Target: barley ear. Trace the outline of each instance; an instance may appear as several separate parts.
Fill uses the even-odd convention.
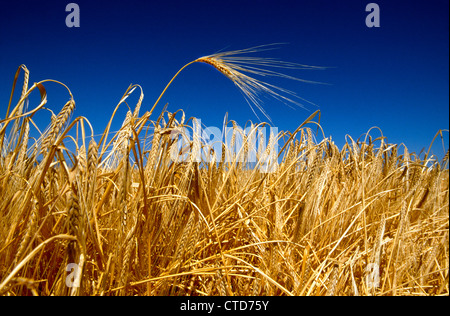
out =
[[[69,195],[68,200],[68,212],[67,210],[68,230],[69,234],[79,239],[82,227],[81,228],[82,222],[81,212],[80,208],[78,198],[72,190],[67,194]],[[68,257],[68,263],[76,263],[76,260],[79,248],[78,245],[78,241],[71,240],[69,243],[67,251]]]

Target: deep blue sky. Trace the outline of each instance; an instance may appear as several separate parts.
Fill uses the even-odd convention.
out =
[[[92,123],[96,133],[102,133],[116,105],[130,83],[142,85],[145,96],[141,112],[149,110],[167,83],[180,67],[193,59],[222,50],[233,50],[271,43],[288,43],[275,50],[254,55],[275,58],[296,63],[331,67],[325,70],[306,70],[288,71],[289,75],[330,84],[318,85],[273,78],[269,82],[294,91],[319,107],[305,104],[308,110],[291,108],[270,99],[264,105],[274,124],[281,130],[293,130],[318,108],[322,111],[321,124],[325,132],[341,147],[347,134],[356,139],[374,126],[379,126],[390,143],[405,143],[410,152],[419,152],[423,148],[427,148],[438,129],[449,129],[449,0],[403,0],[375,1],[381,9],[381,28],[367,28],[365,6],[372,1],[350,0],[293,0],[171,1],[72,1],[80,5],[80,28],[68,28],[65,24],[67,1],[55,1],[2,1],[0,15],[0,118],[4,117],[15,71],[20,64],[25,64],[31,72],[30,84],[47,78],[64,82],[71,90],[77,104],[75,116],[86,116]],[[232,83],[208,65],[194,64],[181,73],[155,111],[154,119],[167,101],[170,110],[185,109],[187,117],[199,117],[204,125],[221,127],[226,112],[242,126],[249,120],[259,122],[240,93]],[[69,98],[64,89],[54,84],[46,84],[49,108],[57,112]],[[43,113],[35,119],[43,130],[49,121],[49,113]],[[123,107],[115,120],[116,129],[122,124],[126,111]],[[438,139],[432,151],[441,157],[445,153]],[[448,132],[444,132],[446,150],[448,147]],[[137,99],[136,93],[129,101],[133,106]],[[30,99],[32,106],[37,104],[37,96]],[[371,133],[376,138],[380,133],[374,129]]]

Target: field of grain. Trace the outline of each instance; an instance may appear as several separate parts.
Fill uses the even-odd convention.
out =
[[[258,128],[270,125],[253,123],[245,134],[232,120],[225,123],[234,132],[230,142],[220,144],[221,152],[217,153],[196,134],[196,118],[187,119],[184,111],[153,113],[159,99],[149,111],[142,113],[143,92],[139,86],[129,86],[116,109],[124,105],[130,93],[141,93],[137,104],[130,108],[125,118],[118,118],[112,113],[111,120],[123,120],[122,128],[114,133],[108,124],[100,138],[95,136],[88,118],[74,116],[75,100],[67,87],[71,99],[52,117],[47,129],[37,138],[31,136],[36,127],[32,117],[46,104],[45,80],[29,86],[29,71],[23,64],[16,73],[11,96],[12,101],[18,79],[24,77],[18,104],[9,104],[0,125],[0,295],[12,296],[31,295],[272,295],[346,296],[361,295],[449,295],[449,183],[448,154],[440,161],[428,154],[411,154],[404,145],[389,144],[386,137],[354,139],[348,137],[345,145],[339,149],[328,137],[317,143],[314,136],[321,131],[318,111],[302,122],[297,130],[267,137],[265,145],[256,141]],[[263,92],[285,101],[290,101],[271,86],[245,75],[239,59],[228,59],[232,53],[204,57],[194,61],[208,63],[233,81],[252,105],[258,105],[255,92]],[[187,129],[191,131],[190,139],[181,150],[192,154],[181,163],[172,159],[179,149],[172,131]],[[32,93],[41,95],[41,104],[26,107],[26,99]],[[271,171],[258,168],[269,159],[274,167]],[[233,150],[237,138],[241,141],[240,151]],[[275,153],[272,149],[277,142],[281,145]],[[250,152],[256,160],[249,164]],[[256,60],[242,60],[250,64]]]

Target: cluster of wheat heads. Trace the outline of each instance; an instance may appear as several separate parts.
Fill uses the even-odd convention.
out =
[[[119,131],[110,132],[111,122],[117,109],[138,86],[130,86],[114,111],[110,122],[97,142],[88,120],[83,117],[71,118],[75,104],[69,89],[70,99],[38,138],[33,138],[30,129],[36,128],[32,117],[46,104],[45,80],[28,87],[29,72],[25,66],[20,66],[15,76],[11,100],[19,74],[23,71],[24,83],[19,100],[13,109],[9,103],[5,118],[0,121],[0,295],[448,295],[449,233],[449,186],[448,153],[441,162],[427,155],[421,159],[404,146],[388,144],[384,137],[353,140],[350,136],[341,150],[328,138],[315,142],[314,131],[319,126],[315,112],[293,132],[282,132],[268,137],[265,148],[253,140],[262,124],[251,124],[246,133],[232,121],[224,123],[234,132],[231,141],[222,143],[220,154],[200,139],[197,119],[186,120],[183,110],[171,113],[164,109],[154,121],[150,117],[159,99],[150,111],[139,114],[143,98],[142,89],[134,111],[129,110]],[[195,61],[209,63],[247,91],[250,99],[262,90],[271,93],[244,75],[221,55],[213,55]],[[283,144],[274,160],[276,167],[268,173],[247,163],[252,150],[259,164],[277,142]],[[187,129],[193,131],[184,148],[178,147],[172,131]],[[37,87],[42,102],[32,110],[28,109],[27,98]],[[203,153],[189,156],[182,162],[175,162],[172,154],[183,151]],[[241,151],[232,150],[237,137],[241,140]],[[69,150],[69,142],[75,149]]]

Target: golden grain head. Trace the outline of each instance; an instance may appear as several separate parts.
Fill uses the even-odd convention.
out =
[[[270,122],[270,117],[262,106],[261,95],[268,95],[287,105],[294,105],[304,107],[304,103],[314,104],[302,98],[292,91],[273,85],[267,82],[256,79],[254,76],[266,77],[279,77],[292,80],[311,83],[319,83],[290,76],[280,72],[272,70],[273,68],[292,69],[324,69],[324,67],[310,66],[281,61],[268,58],[241,56],[241,55],[261,52],[266,50],[273,49],[275,45],[263,45],[246,49],[233,51],[221,52],[199,58],[194,61],[211,65],[233,82],[243,94],[247,102],[250,106],[254,114],[259,117],[253,107],[254,105]]]

